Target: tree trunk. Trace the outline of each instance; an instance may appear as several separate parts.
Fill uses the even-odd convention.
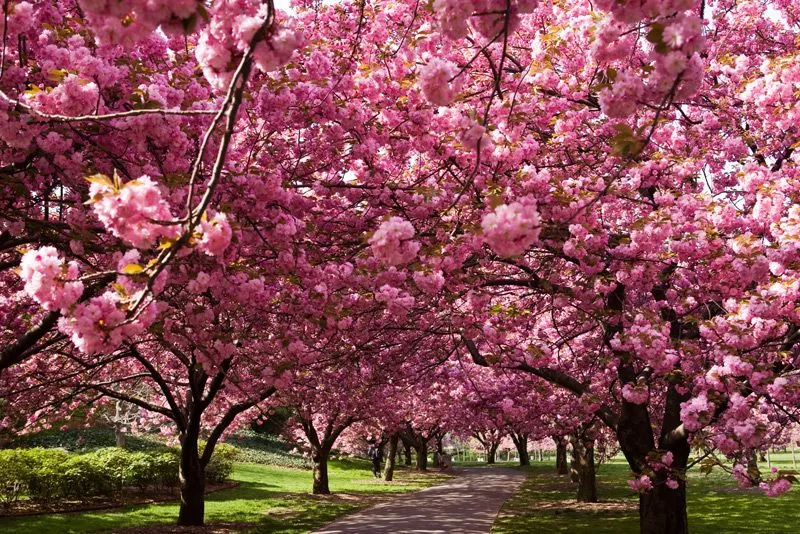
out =
[[[598,501],[593,447],[594,443],[592,439],[586,436],[581,432],[572,435],[572,445],[573,453],[572,457],[571,475],[573,482],[577,482],[578,486],[576,496],[577,502],[588,502],[593,503]]]
[[[418,471],[427,471],[427,441],[422,440],[419,446],[415,448],[417,454],[416,463],[416,467]]]
[[[553,438],[556,444],[556,468],[557,474],[562,475],[568,474],[569,470],[567,462],[567,443],[565,438],[560,436]]]
[[[328,463],[330,452],[330,450],[323,447],[313,452],[313,483],[312,494],[330,494],[328,472]]]
[[[496,456],[497,450],[499,446],[499,443],[491,443],[487,448],[487,464],[496,464]]]
[[[680,394],[674,384],[670,384],[667,391],[658,449],[672,453],[673,459],[670,468],[678,474],[672,477],[678,484],[677,489],[671,489],[665,484],[666,474],[653,475],[653,489],[639,496],[640,534],[688,534],[688,519],[686,507],[686,485],[681,479],[685,472],[691,450],[685,432],[677,432],[680,427],[680,404],[689,398],[687,394]],[[616,434],[621,448],[633,472],[638,476],[649,471],[648,454],[657,448],[647,405],[636,405],[623,400]],[[625,383],[632,382],[635,375],[632,369],[622,365],[619,370],[621,381]]]
[[[747,474],[751,481],[756,486],[762,482],[762,478],[760,470],[758,466],[757,455],[755,450],[748,452],[746,456],[747,464]]]
[[[432,467],[441,467],[441,463],[440,459],[442,458],[444,453],[443,442],[443,437],[437,436],[435,439],[436,448],[435,452],[433,456],[433,460]]]
[[[180,494],[181,499],[178,522],[178,526],[202,526],[204,522],[204,497],[205,475],[200,460],[198,448],[198,431],[191,431],[181,438],[181,451],[179,467]]]
[[[512,439],[518,452],[520,466],[530,466],[530,457],[527,449],[528,445],[528,436],[524,434],[520,434],[516,435],[512,434]]]
[[[664,484],[654,484],[654,488],[650,492],[640,495],[639,507],[640,519],[640,534],[688,534],[688,519],[686,507],[686,489],[684,481],[678,480],[678,489],[672,489]]]
[[[124,448],[126,443],[124,429],[122,425],[117,424],[114,429],[115,437],[115,443],[116,447]]]
[[[399,437],[397,434],[393,434],[390,439],[386,462],[383,475],[384,481],[393,481],[393,475],[397,453]]]
[[[411,451],[412,447],[408,442],[404,440],[403,442],[404,452],[404,465],[408,467],[412,466],[412,455]]]

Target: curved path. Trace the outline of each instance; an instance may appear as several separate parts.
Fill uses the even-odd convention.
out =
[[[401,496],[387,502],[340,519],[315,532],[315,534],[379,534],[383,533],[404,534],[437,534],[441,533],[482,534],[489,533],[501,506],[526,478],[526,473],[508,468],[467,468],[454,471],[456,478],[444,484]]]

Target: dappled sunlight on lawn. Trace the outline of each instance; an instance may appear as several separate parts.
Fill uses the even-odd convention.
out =
[[[575,503],[573,487],[568,476],[556,476],[553,465],[541,464],[531,467],[531,476],[504,508],[492,531],[495,534],[519,534],[531,532],[568,532],[574,534],[635,534],[639,533],[638,516],[638,498],[627,486],[629,471],[626,464],[617,461],[601,465],[598,475],[598,492],[602,503],[594,504]],[[797,534],[800,515],[800,491],[796,488],[781,497],[771,498],[756,490],[739,488],[727,474],[717,471],[707,476],[695,471],[689,474],[688,495],[687,502],[690,530],[694,534]]]
[[[381,495],[418,489],[448,478],[446,475],[417,473],[401,469],[396,472],[396,483],[372,480],[368,462],[354,460],[332,461],[330,468],[331,489],[335,494],[328,496],[311,496],[311,471],[253,464],[237,464],[232,478],[239,483],[237,487],[208,494],[206,500],[206,521],[207,525],[224,524],[226,530],[235,530],[289,534],[307,532],[324,524],[345,513],[359,509],[383,499]],[[50,534],[119,531],[136,532],[137,528],[174,524],[178,514],[178,503],[174,502],[117,508],[108,510],[0,519],[0,532],[34,532],[38,534]]]

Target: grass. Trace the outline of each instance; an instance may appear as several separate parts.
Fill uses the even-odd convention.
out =
[[[615,460],[601,466],[598,475],[598,488],[601,504],[581,507],[575,506],[573,488],[568,477],[555,475],[553,463],[537,464],[530,468],[531,475],[512,498],[504,506],[492,530],[493,534],[519,534],[533,532],[568,532],[572,534],[638,534],[638,498],[625,483],[630,477],[628,466],[623,461]],[[693,534],[797,534],[800,515],[800,488],[796,487],[783,496],[772,498],[755,491],[739,489],[733,478],[716,468],[708,477],[696,471],[689,472],[687,505],[690,529]],[[772,465],[782,469],[791,469],[791,456],[786,454],[771,454]],[[762,471],[768,471],[767,465],[761,464]]]
[[[209,494],[206,501],[206,523],[237,523],[243,532],[293,534],[306,533],[325,524],[339,516],[367,506],[380,494],[404,492],[422,488],[443,480],[442,475],[419,475],[411,471],[402,469],[396,472],[396,482],[389,483],[372,480],[369,462],[356,460],[331,461],[329,471],[331,491],[341,495],[323,496],[310,496],[311,476],[310,471],[254,464],[237,464],[232,478],[240,483],[238,487]],[[130,527],[143,527],[174,524],[178,513],[177,501],[157,504],[132,506],[109,510],[12,518],[0,518],[0,532],[34,532],[38,534],[87,533]]]

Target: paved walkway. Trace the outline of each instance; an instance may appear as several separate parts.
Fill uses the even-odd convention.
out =
[[[490,532],[493,523],[501,506],[513,493],[526,477],[525,473],[509,468],[468,468],[455,471],[457,477],[448,483],[400,496],[387,502],[343,518],[319,530],[314,534],[434,534],[447,533],[470,534],[486,534]]]

